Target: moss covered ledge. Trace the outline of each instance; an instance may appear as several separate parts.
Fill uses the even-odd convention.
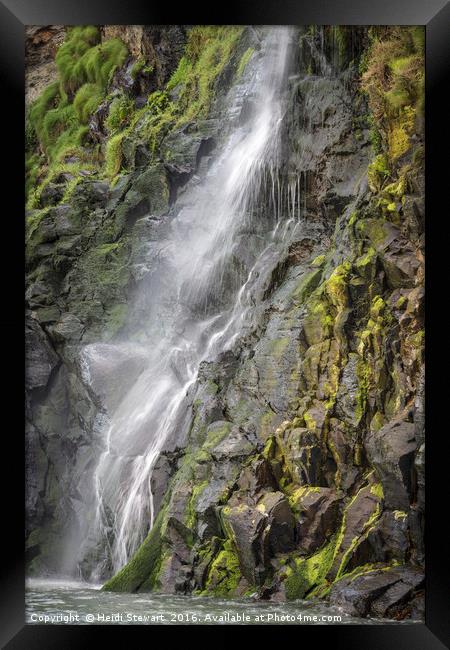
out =
[[[102,586],[102,591],[129,592],[136,592],[145,585],[150,592],[155,585],[161,562],[162,540],[162,535],[165,522],[165,510],[163,507],[157,517],[153,527],[144,541],[128,564]]]

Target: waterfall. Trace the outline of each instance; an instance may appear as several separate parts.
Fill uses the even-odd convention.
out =
[[[167,441],[188,426],[190,419],[189,393],[196,381],[200,364],[229,349],[251,324],[254,307],[252,296],[264,269],[274,265],[279,253],[277,247],[300,219],[300,180],[296,177],[290,183],[279,173],[281,129],[283,114],[283,93],[287,83],[288,63],[292,30],[284,26],[264,30],[260,56],[252,58],[247,82],[254,95],[254,113],[243,125],[234,120],[204,178],[187,190],[181,203],[171,216],[159,272],[151,278],[151,305],[146,315],[147,341],[145,345],[131,341],[114,344],[97,343],[85,346],[80,354],[85,383],[92,386],[96,376],[127,363],[125,396],[116,404],[111,397],[111,416],[100,428],[101,450],[92,475],[92,503],[79,515],[87,521],[79,561],[94,547],[104,549],[97,553],[91,578],[100,578],[108,570],[117,571],[129,561],[152,526],[155,516],[151,486],[152,470]],[[236,264],[237,251],[245,246],[246,228],[256,227],[258,235],[248,247],[246,264]],[[230,116],[233,111],[233,88],[230,92]],[[264,217],[259,209],[264,204]]]

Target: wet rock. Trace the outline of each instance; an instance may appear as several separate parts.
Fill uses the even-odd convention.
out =
[[[300,485],[306,484],[311,485],[321,485],[324,483],[323,470],[324,464],[323,449],[319,439],[315,433],[303,427],[297,427],[292,429],[288,429],[278,435],[284,458],[288,461],[288,466],[294,482]]]
[[[235,459],[248,457],[255,450],[255,445],[245,434],[242,430],[237,427],[231,429],[227,437],[212,450],[212,457],[216,460]]]
[[[42,191],[40,197],[40,203],[41,207],[53,206],[59,203],[63,197],[64,193],[64,187],[60,185],[53,183],[49,183]]]
[[[151,481],[155,513],[162,510],[167,527],[132,586],[185,594],[198,587],[216,595],[237,596],[264,582],[261,597],[286,599],[283,566],[298,570],[302,594],[339,576],[333,596],[359,615],[403,617],[421,611],[422,587],[407,576],[386,581],[386,574],[402,567],[360,576],[357,570],[364,564],[423,561],[424,429],[420,339],[423,299],[421,283],[423,214],[422,185],[411,168],[407,192],[388,219],[380,218],[379,196],[369,193],[366,170],[373,151],[369,147],[365,99],[360,99],[354,65],[340,74],[351,53],[346,46],[341,63],[330,59],[330,31],[306,36],[303,71],[288,80],[280,153],[282,170],[270,180],[285,188],[297,178],[298,186],[284,198],[277,236],[272,238],[273,213],[262,204],[240,222],[230,266],[201,299],[183,305],[196,319],[233,304],[235,293],[247,279],[262,241],[266,242],[263,273],[251,275],[251,324],[228,352],[200,365],[199,380],[186,394],[186,418],[180,420],[154,468]],[[173,216],[197,209],[191,194],[207,174],[215,147],[222,144],[225,109],[222,92],[234,81],[238,62],[248,46],[256,50],[251,61],[258,60],[259,30],[247,29],[229,63],[217,79],[210,118],[191,122],[164,137],[157,161],[135,131],[123,141],[124,166],[128,169],[113,188],[85,176],[65,204],[30,214],[27,301],[38,330],[32,333],[30,393],[27,404],[34,428],[29,433],[28,465],[34,464],[45,477],[30,476],[30,551],[34,567],[53,563],[46,539],[55,538],[90,499],[85,477],[91,470],[108,417],[139,373],[140,363],[131,351],[117,359],[108,345],[101,357],[104,365],[87,376],[79,361],[80,344],[112,342],[130,329],[145,339],[145,319],[154,300],[153,276],[174,272],[167,237]],[[181,58],[185,37],[184,27],[105,26],[101,37],[123,37],[133,56],[116,73],[108,92],[126,92],[140,108],[150,92],[163,87]],[[235,87],[236,101],[230,120],[251,129],[255,95],[244,73]],[[89,124],[91,138],[102,144],[110,98],[101,105]],[[329,290],[330,273],[347,260],[350,268],[343,278],[343,305]],[[382,318],[373,320],[370,303],[379,294],[388,306]],[[43,196],[50,206],[66,177],[59,177]],[[410,410],[397,430],[394,419],[402,408]],[[176,322],[174,339],[189,334]],[[287,245],[283,251],[277,241],[283,229]],[[83,569],[101,556],[96,549]],[[358,361],[362,358],[367,372],[361,377]],[[128,301],[134,292],[138,297],[130,311]],[[301,566],[313,574],[304,581]],[[179,86],[171,91],[171,100],[179,96]]]
[[[268,538],[263,535],[267,522],[267,515],[257,509],[244,504],[223,509],[221,514],[226,528],[230,530],[236,546],[242,573],[251,584],[258,584],[263,583],[268,556]]]
[[[150,74],[143,72],[142,79],[138,79],[136,84],[140,92],[144,87],[147,94],[153,90],[164,86],[177,66],[179,60],[183,54],[183,50],[186,40],[186,27],[178,25],[166,25],[162,26],[154,25],[107,25],[101,27],[102,39],[119,38],[126,44],[131,55],[137,60],[145,62],[147,68],[151,70]]]
[[[147,214],[157,217],[167,211],[168,207],[169,193],[169,189],[165,170],[163,165],[153,165],[138,175],[125,195],[123,201],[117,209],[117,218],[123,221],[124,225],[128,228],[132,227],[137,219]]]
[[[26,347],[25,351],[26,367],[26,385],[29,390],[44,389],[47,385],[52,373],[59,363],[59,359],[56,353],[51,346],[46,336],[37,323],[32,320],[28,320],[26,327]]]
[[[80,340],[83,332],[83,323],[73,314],[68,312],[63,314],[62,314],[59,320],[51,329],[52,334],[57,341],[62,342],[73,340],[78,341]]]
[[[56,64],[54,60],[57,49],[65,38],[66,28],[62,25],[34,26],[27,26],[25,30],[26,46],[25,50],[26,64],[25,90],[26,92],[26,106],[30,105],[52,81],[56,80],[57,74]]]
[[[386,511],[381,515],[380,519],[357,546],[354,551],[346,566],[346,572],[350,572],[357,567],[375,562],[382,562],[387,563],[392,561],[405,562],[407,558],[410,543],[409,540],[409,525],[410,517],[406,512],[400,511]]]
[[[33,313],[36,319],[43,325],[51,323],[59,320],[61,314],[58,308],[54,304],[53,306],[43,307],[38,309]]]
[[[404,609],[405,603],[424,585],[424,574],[420,569],[407,565],[390,569],[375,570],[363,575],[352,578],[343,578],[333,585],[330,592],[330,604],[340,607],[349,615],[367,617],[367,616],[392,617],[398,613],[402,618],[410,616],[410,608]]]
[[[215,132],[216,122],[205,123],[200,130],[189,132],[187,128],[169,135],[164,141],[161,148],[161,153],[164,160],[170,165],[169,169],[179,175],[181,174],[190,175],[195,172],[203,156],[208,155],[213,148],[215,143],[213,139],[209,134]]]
[[[264,532],[265,538],[268,538],[269,550],[271,556],[292,551],[295,545],[295,520],[288,502],[284,494],[280,492],[268,492],[259,500],[256,507],[267,516],[266,530]]]
[[[357,402],[356,402],[359,383],[357,375],[357,367],[359,355],[351,353],[342,373],[337,395],[337,414],[352,425],[357,424],[355,413]]]
[[[334,490],[329,488],[307,487],[298,489],[291,499],[292,506],[296,514],[296,529],[299,549],[304,553],[308,554],[320,548],[336,528],[339,512],[340,498]]]
[[[414,423],[399,420],[389,423],[376,432],[369,433],[366,440],[366,449],[369,460],[377,470],[382,482],[386,506],[394,510],[408,510],[412,493],[412,469],[416,447]]]
[[[375,523],[381,512],[380,499],[374,484],[370,484],[365,487],[361,488],[346,507],[343,512],[343,521],[344,527],[342,536],[330,570],[328,573],[329,578],[334,579],[347,568],[346,567],[351,560],[358,547],[358,543],[364,534],[368,532]]]
[[[25,461],[26,483],[26,502],[28,529],[27,533],[31,532],[35,525],[39,525],[43,518],[45,513],[45,503],[43,497],[45,494],[45,479],[48,469],[48,461],[45,451],[42,447],[37,429],[31,424],[27,423],[25,443]]]
[[[167,526],[164,534],[171,548],[178,558],[183,564],[187,564],[190,558],[190,549],[191,531],[178,519],[174,517],[169,517],[167,521]]]
[[[275,490],[278,484],[274,476],[270,462],[265,457],[261,457],[253,461],[250,466],[244,468],[239,478],[239,488],[245,492],[248,492],[253,498],[259,492],[265,488]]]
[[[126,394],[131,383],[136,380],[145,367],[147,360],[147,356],[145,352],[140,346],[131,344],[113,345],[99,344],[84,346],[80,358],[81,372],[85,383],[93,393],[100,406],[108,412],[110,417],[118,407]]]
[[[151,487],[153,498],[153,514],[155,518],[158,515],[162,501],[166,492],[169,480],[176,468],[177,456],[166,452],[167,453],[161,453],[153,469],[151,477]]]

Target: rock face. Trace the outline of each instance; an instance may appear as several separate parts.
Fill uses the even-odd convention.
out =
[[[343,578],[332,587],[330,594],[330,600],[331,604],[341,607],[356,616],[369,616],[391,618],[404,618],[406,613],[413,606],[411,599],[416,607],[414,600],[423,599],[424,576],[420,570],[410,567],[401,567],[385,570],[375,570],[355,578]]]
[[[49,83],[53,81],[56,77],[56,66],[54,61],[56,52],[59,45],[63,42],[65,35],[65,27],[57,25],[50,25],[48,26],[28,26],[25,28],[26,46],[26,53],[25,100],[27,105],[34,101]]]
[[[174,71],[183,53],[186,40],[186,28],[182,26],[136,26],[108,25],[102,27],[102,37],[105,41],[112,38],[118,38],[126,44],[133,59],[145,61],[147,66],[152,68],[152,81],[155,88],[162,88]]]
[[[420,119],[411,124],[411,105],[398,113],[409,123],[383,121],[361,90],[361,75],[353,61],[371,52],[366,28],[344,33],[340,55],[332,51],[335,35],[325,28],[301,32],[286,100],[282,146],[282,182],[299,178],[303,224],[300,234],[282,254],[258,287],[255,326],[214,362],[202,363],[197,384],[190,391],[192,409],[187,438],[169,440],[151,476],[156,520],[147,538],[129,564],[106,583],[105,589],[233,596],[251,595],[272,600],[322,597],[356,616],[420,617],[423,592],[424,423],[423,366],[423,267],[424,189]],[[244,30],[227,65],[214,84],[215,99],[207,115],[167,133],[155,155],[129,130],[128,170],[111,186],[104,179],[85,177],[67,201],[49,193],[46,208],[29,214],[27,290],[28,342],[27,380],[29,433],[27,439],[29,556],[31,571],[56,570],[65,527],[76,520],[80,502],[88,497],[83,491],[83,475],[98,447],[96,432],[114,408],[123,388],[117,374],[131,382],[140,372],[140,350],[124,350],[124,357],[108,360],[108,345],[118,342],[125,326],[136,333],[153,288],[141,281],[168,262],[162,243],[171,211],[183,207],[184,192],[206,173],[210,157],[221,137],[221,98],[234,82],[236,65],[247,48],[257,50],[258,34],[251,28]],[[178,63],[190,30],[183,28],[104,26],[101,38],[119,37],[127,43],[132,59],[153,57],[152,90],[163,87]],[[79,353],[82,346],[102,341],[105,373],[87,378]],[[387,162],[383,168],[371,145],[373,120],[377,123]],[[236,250],[236,261],[244,264],[249,242],[261,235],[254,226]],[[111,83],[125,83],[129,60]],[[397,150],[405,127],[409,135],[400,155]],[[132,90],[136,96],[149,91],[143,82]]]

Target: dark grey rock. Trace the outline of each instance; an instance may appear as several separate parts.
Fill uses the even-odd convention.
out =
[[[29,390],[42,389],[46,387],[52,373],[59,363],[59,359],[56,353],[51,346],[46,336],[35,320],[28,320],[26,327],[26,349],[25,353],[26,369],[26,385]]]
[[[369,433],[366,440],[366,449],[369,460],[377,470],[382,482],[386,506],[394,510],[408,510],[412,494],[412,470],[416,445],[414,423],[399,420],[389,423],[376,432]]]
[[[405,566],[375,570],[363,575],[352,578],[343,578],[333,585],[330,592],[330,604],[340,607],[347,613],[354,616],[367,616],[390,617],[397,613],[406,617],[411,614],[407,607],[403,610],[405,604],[409,598],[415,594],[424,584],[424,576],[423,571],[415,567],[405,565]]]

